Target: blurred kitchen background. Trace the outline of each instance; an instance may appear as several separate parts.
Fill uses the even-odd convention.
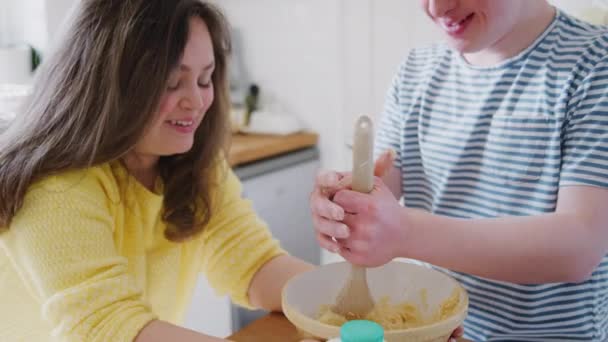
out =
[[[307,201],[317,169],[349,169],[351,160],[349,145],[354,119],[362,114],[377,116],[381,109],[386,89],[400,61],[412,47],[428,44],[439,39],[438,32],[426,18],[415,0],[214,0],[224,10],[232,25],[235,50],[231,74],[234,108],[235,155],[234,168],[244,185],[244,195],[252,200],[261,217],[268,222],[273,232],[291,253],[315,263],[325,263],[339,260],[334,256],[321,252],[314,240]],[[26,96],[33,81],[33,68],[51,51],[79,0],[0,0],[0,129],[17,113],[20,100]],[[190,328],[225,337],[258,315],[233,307],[227,298],[216,296],[202,277],[193,298],[192,308],[185,319]],[[565,11],[597,23],[606,23],[607,1],[581,0],[552,0],[554,4]],[[250,108],[254,109],[249,126],[242,126],[245,114]]]

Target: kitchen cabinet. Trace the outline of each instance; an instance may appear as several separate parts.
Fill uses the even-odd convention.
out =
[[[290,254],[315,264],[319,264],[321,253],[315,240],[308,202],[309,195],[314,183],[314,179],[319,166],[318,150],[314,147],[307,147],[276,156],[238,166],[233,169],[243,184],[243,196],[251,201],[256,212],[268,225],[274,236]],[[188,328],[218,336],[227,336],[241,328],[253,320],[265,315],[264,311],[250,311],[233,306],[227,297],[217,297],[205,279],[202,276],[197,285],[190,308],[186,316],[185,324]]]

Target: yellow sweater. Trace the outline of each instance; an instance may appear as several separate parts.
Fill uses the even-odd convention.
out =
[[[265,224],[257,218],[249,202],[240,197],[240,182],[231,171],[214,193],[213,200],[214,215],[202,234],[190,241],[180,244],[167,241],[162,234],[166,226],[160,219],[162,196],[149,191],[127,174],[126,170],[118,161],[85,170],[69,172],[47,178],[33,185],[27,193],[23,206],[13,220],[9,231],[0,235],[0,341],[132,341],[144,325],[156,318],[179,324],[190,300],[199,272],[203,272],[218,294],[229,294],[233,301],[244,306],[249,306],[247,292],[252,277],[263,264],[284,252],[272,238]]]

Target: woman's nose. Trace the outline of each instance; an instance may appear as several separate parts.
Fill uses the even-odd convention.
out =
[[[196,86],[192,86],[188,88],[187,92],[182,99],[181,103],[184,109],[191,110],[198,110],[203,108],[205,104],[203,96],[200,89],[197,84]]]

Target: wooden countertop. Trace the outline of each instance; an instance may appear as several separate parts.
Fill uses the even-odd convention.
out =
[[[299,342],[301,339],[295,327],[281,314],[274,313],[263,317],[255,321],[240,331],[227,338],[230,340],[237,342]],[[460,339],[459,342],[471,342],[464,339]]]
[[[301,340],[296,329],[287,319],[284,315],[276,313],[272,313],[253,322],[227,339],[237,342],[297,342]]]
[[[229,153],[229,162],[232,167],[285,153],[296,150],[317,145],[318,139],[318,135],[310,132],[303,132],[287,135],[268,135],[246,134],[233,134],[231,147]]]

